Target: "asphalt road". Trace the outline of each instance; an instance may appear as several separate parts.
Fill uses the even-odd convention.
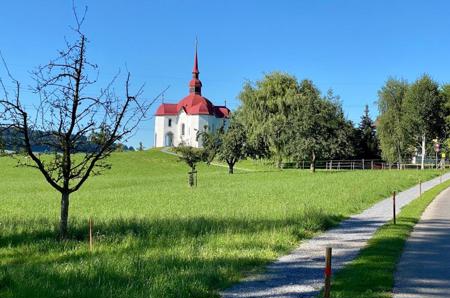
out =
[[[443,192],[431,203],[423,214],[407,242],[404,251],[397,267],[397,271],[395,275],[394,298],[427,298],[450,297],[450,188]]]

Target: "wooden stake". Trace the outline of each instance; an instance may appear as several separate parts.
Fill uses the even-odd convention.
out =
[[[327,298],[331,297],[330,296],[331,286],[331,278],[332,270],[331,265],[332,253],[332,249],[331,247],[327,247],[326,249],[325,270],[325,277],[324,296],[322,297]]]
[[[89,248],[92,253],[93,250],[93,222],[92,218],[89,218]]]
[[[395,225],[396,223],[396,193],[394,190],[393,195],[393,221]]]
[[[419,191],[420,197],[422,194],[422,183],[420,179],[419,181]]]

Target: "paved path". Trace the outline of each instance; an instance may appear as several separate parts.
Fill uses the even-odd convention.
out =
[[[430,205],[423,214],[407,242],[403,254],[397,267],[397,271],[395,275],[394,298],[425,298],[450,297],[450,188],[440,194]]]
[[[313,297],[318,294],[323,284],[325,247],[329,246],[333,247],[333,265],[334,271],[338,270],[356,257],[360,249],[364,247],[375,231],[392,218],[392,198],[387,198],[361,213],[354,216],[344,221],[336,228],[330,230],[312,239],[302,242],[300,246],[288,255],[283,256],[267,267],[265,273],[247,278],[233,287],[221,293],[224,298],[238,297],[264,298],[272,297],[281,298]],[[419,196],[419,187],[416,186],[397,194],[397,212],[403,206]],[[440,183],[439,177],[422,184],[422,191],[427,190]],[[442,181],[450,179],[450,174],[445,174]]]

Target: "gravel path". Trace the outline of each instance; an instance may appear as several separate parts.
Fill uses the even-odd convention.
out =
[[[397,267],[397,271],[395,275],[394,298],[427,298],[450,297],[450,189],[447,189],[438,196],[430,205],[423,214],[407,242],[403,254]]]
[[[332,265],[334,271],[338,270],[356,257],[360,249],[364,247],[375,231],[392,218],[392,198],[387,198],[368,209],[342,222],[339,226],[324,233],[314,238],[301,243],[299,247],[287,255],[281,257],[276,261],[268,266],[263,274],[246,278],[241,282],[221,293],[224,298],[239,297],[265,298],[270,297],[282,298],[305,297],[315,297],[323,286],[325,248],[330,245],[333,249],[333,260]],[[419,185],[397,194],[397,212],[403,206],[419,196]],[[427,190],[440,183],[439,177],[422,184],[422,191]],[[450,179],[450,174],[444,174],[442,181]]]

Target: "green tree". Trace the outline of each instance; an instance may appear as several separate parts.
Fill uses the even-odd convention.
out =
[[[240,118],[241,123],[245,126],[248,132],[247,138],[249,153],[253,158],[263,158],[275,156],[279,167],[286,154],[284,149],[289,140],[289,130],[286,128],[293,103],[298,97],[299,86],[296,78],[288,74],[279,72],[274,72],[264,76],[264,78],[255,83],[247,82],[239,96],[239,98],[242,104],[239,110]]]
[[[407,151],[408,146],[406,137],[403,104],[408,88],[408,83],[404,80],[389,78],[384,85],[378,92],[378,107],[380,115],[379,114],[377,131],[379,138],[382,157],[389,162],[402,162],[404,159],[410,152]]]
[[[142,142],[139,142],[139,146],[138,150],[140,151],[144,151],[144,147]]]
[[[245,159],[247,154],[246,149],[246,129],[242,124],[235,120],[231,120],[230,124],[226,131],[222,135],[222,141],[217,153],[218,159],[227,163],[229,170],[229,174],[234,174],[234,165],[240,160]]]
[[[222,144],[222,140],[224,131],[224,127],[220,127],[218,130],[214,131],[208,132],[208,127],[205,127],[205,129],[197,135],[197,141],[200,137],[201,138],[204,150],[205,160],[205,161],[208,165],[213,161],[217,154]]]
[[[337,158],[352,155],[354,150],[351,140],[351,135],[353,131],[353,127],[351,123],[345,119],[341,105],[337,99],[330,90],[325,97],[321,97],[320,92],[310,80],[304,80],[300,85],[300,99],[291,113],[291,129],[289,150],[292,157],[297,160],[310,160],[310,170],[315,173],[316,165],[316,161],[320,159]]]
[[[195,183],[194,178],[195,173],[196,175],[196,169],[197,163],[198,163],[205,160],[205,153],[204,149],[196,148],[195,148],[191,146],[180,145],[174,149],[177,154],[178,154],[179,160],[184,162],[190,167],[189,178],[188,183],[190,187],[193,187]]]
[[[424,161],[426,157],[427,148],[432,145],[432,139],[443,139],[445,136],[445,104],[444,97],[440,92],[439,84],[431,79],[428,75],[423,75],[410,86],[404,100],[403,107],[405,129],[408,142],[412,148],[421,148],[421,168],[424,169]]]
[[[369,108],[367,104],[364,109],[364,113],[361,117],[361,120],[358,127],[356,131],[356,143],[357,147],[356,149],[358,158],[376,159],[380,157],[379,146],[374,123],[369,113]]]

